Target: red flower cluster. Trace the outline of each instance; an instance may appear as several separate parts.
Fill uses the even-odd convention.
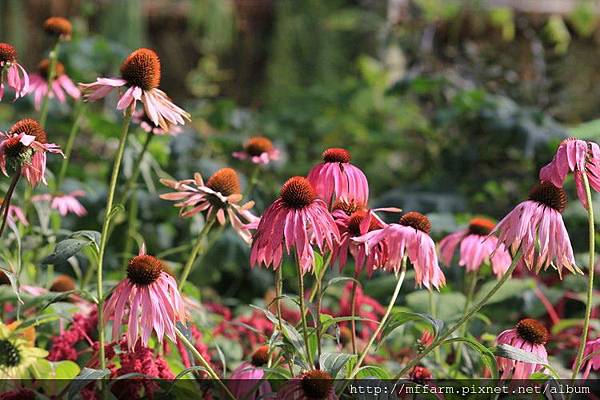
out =
[[[81,341],[85,340],[90,344],[92,343],[90,336],[97,326],[97,309],[94,308],[88,315],[80,313],[75,314],[70,328],[64,331],[60,334],[52,338],[52,345],[49,353],[48,360],[53,361],[69,360],[76,361],[78,357],[78,353],[75,346]]]

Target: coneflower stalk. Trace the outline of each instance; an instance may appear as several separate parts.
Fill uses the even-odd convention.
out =
[[[39,120],[42,127],[46,127],[45,126],[47,119],[49,105],[49,101],[50,95],[53,91],[53,87],[56,76],[56,70],[60,45],[60,41],[57,41],[53,49],[50,51],[48,59],[49,64],[47,69],[48,73],[47,80],[47,90],[44,95],[40,109],[40,115]]]

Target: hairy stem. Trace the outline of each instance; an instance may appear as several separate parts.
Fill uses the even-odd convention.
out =
[[[594,278],[594,271],[595,267],[594,263],[595,251],[595,232],[594,215],[591,192],[588,178],[586,173],[583,173],[582,176],[585,189],[588,207],[588,242],[589,250],[588,273],[588,281],[585,316],[582,335],[572,375],[572,379],[576,378],[582,365],[584,352],[588,334],[591,314],[593,306]]]
[[[103,315],[103,305],[104,301],[103,294],[103,270],[104,256],[108,240],[108,236],[112,215],[114,200],[121,163],[122,161],[128,134],[132,111],[129,107],[122,123],[118,150],[114,160],[111,178],[107,195],[107,201],[105,211],[105,216],[102,229],[98,254],[97,283],[98,319],[99,341],[99,351],[100,365],[103,370],[106,366],[105,353],[104,344],[105,346],[105,337]]]

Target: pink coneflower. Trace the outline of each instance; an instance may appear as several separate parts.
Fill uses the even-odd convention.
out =
[[[524,201],[519,204],[497,224],[493,231],[499,233],[498,247],[503,244],[506,248],[510,248],[514,255],[520,247],[522,251],[522,261],[529,270],[535,269],[536,273],[553,265],[561,277],[563,266],[572,272],[579,271],[575,263],[573,252],[568,234],[561,216],[562,211],[566,208],[567,202],[566,194],[563,189],[559,188],[548,182],[541,182],[532,188],[529,195],[529,200]]]
[[[49,35],[58,37],[61,40],[65,41],[70,40],[72,32],[72,25],[68,19],[61,17],[50,17],[44,22],[43,27],[44,31]]]
[[[181,296],[178,291],[177,285],[173,277],[164,271],[163,263],[156,258],[146,254],[145,246],[142,246],[138,255],[130,260],[127,269],[127,278],[119,283],[104,306],[104,321],[113,321],[112,337],[118,339],[123,318],[128,311],[127,334],[128,347],[132,351],[139,337],[143,346],[147,346],[148,340],[153,330],[157,333],[158,342],[162,342],[165,335],[174,342],[176,341],[175,330],[176,321],[185,321],[185,312]]]
[[[154,123],[146,114],[143,110],[138,110],[133,113],[132,117],[132,121],[140,126],[144,131],[148,133],[152,133],[156,135],[168,135],[175,136],[183,130],[179,127],[174,125],[169,124],[169,129],[165,130],[159,126],[154,124]]]
[[[76,197],[84,197],[86,192],[79,190],[66,194],[61,193],[53,195],[49,193],[33,196],[31,201],[41,201],[50,202],[50,207],[58,211],[61,216],[65,216],[71,212],[79,217],[85,216],[88,212],[86,210]]]
[[[29,78],[26,71],[17,61],[17,53],[15,48],[11,45],[7,43],[0,43],[0,102],[4,95],[4,83],[5,85],[4,77],[6,77],[6,84],[15,91],[15,99],[25,96],[29,91]]]
[[[20,207],[8,204],[7,216],[7,220],[10,222],[14,223],[18,221],[19,222],[25,226],[28,226],[29,224],[26,218],[24,213]],[[3,199],[0,198],[0,205],[3,204]]]
[[[384,268],[390,270],[398,271],[407,256],[415,270],[415,279],[417,286],[424,286],[430,290],[432,286],[438,289],[446,284],[445,276],[439,266],[434,243],[429,235],[431,224],[428,218],[422,214],[413,211],[403,215],[398,224],[390,224],[382,229],[375,230],[353,240],[366,244],[369,251],[381,243],[385,244],[387,253]]]
[[[66,95],[67,95],[74,99],[78,99],[80,96],[80,91],[70,78],[66,75],[64,65],[57,61],[55,71],[55,77],[52,84],[52,89],[48,95],[49,98],[57,98],[59,102],[64,104],[66,101]],[[49,60],[45,59],[38,64],[38,73],[31,76],[30,79],[31,93],[33,93],[35,110],[39,110],[44,98],[48,92]]]
[[[272,161],[279,159],[280,154],[279,150],[274,147],[271,140],[262,136],[255,136],[246,141],[243,151],[238,151],[233,153],[233,156],[238,159],[243,160],[249,159],[253,164],[262,164],[266,165]]]
[[[120,98],[117,106],[117,110],[124,110],[129,107],[134,111],[138,100],[142,102],[146,114],[156,126],[160,126],[163,130],[168,131],[170,125],[184,125],[186,120],[191,120],[190,114],[172,103],[168,96],[158,88],[161,76],[160,60],[153,50],[142,48],[131,53],[122,64],[120,70],[122,78],[97,78],[96,82],[88,84],[79,84],[85,99],[95,101],[104,97],[115,88],[126,86],[127,90]]]
[[[7,133],[0,133],[0,168],[4,174],[8,176],[7,171],[7,167],[18,172],[26,178],[32,186],[36,186],[40,181],[47,185],[45,178],[46,160],[46,152],[58,154],[63,154],[58,145],[47,142],[47,134],[37,121],[32,119],[22,119],[13,125]]]
[[[493,271],[499,279],[503,276],[510,266],[512,260],[510,255],[503,244],[498,244],[498,239],[493,236],[489,236],[495,226],[494,222],[486,218],[479,217],[471,220],[467,229],[460,230],[449,235],[442,239],[440,243],[440,251],[441,259],[447,266],[451,265],[453,256],[458,245],[460,244],[460,253],[459,266],[465,266],[468,272],[478,271],[481,266],[484,262],[490,262]]]
[[[312,168],[308,175],[308,179],[313,185],[318,196],[328,204],[337,199],[343,199],[355,202],[361,204],[367,204],[369,193],[368,183],[365,174],[358,168],[350,163],[351,155],[347,150],[339,148],[330,148],[323,152],[323,162]]]
[[[279,400],[335,400],[338,398],[335,394],[333,377],[328,373],[318,369],[316,370],[309,370],[304,372],[298,377],[290,379],[279,391],[276,398]]]
[[[536,356],[546,364],[548,363],[547,352],[544,345],[548,342],[549,333],[542,323],[533,319],[527,318],[520,321],[515,328],[504,331],[497,336],[496,340],[496,344],[506,344],[531,353]],[[498,368],[502,372],[501,379],[511,378],[516,379],[526,379],[535,372],[544,369],[543,365],[534,363],[530,363],[508,359],[503,357],[497,357]]]
[[[269,346],[260,346],[253,354],[251,358],[251,362],[243,362],[234,370],[229,378],[228,385],[229,389],[237,398],[252,399],[260,399],[265,398],[268,394],[272,393],[271,384],[267,381],[261,381],[265,376],[265,372],[263,368],[268,364],[269,358]]]
[[[243,199],[239,178],[235,170],[230,168],[222,168],[213,174],[205,183],[200,173],[194,173],[194,179],[178,181],[163,179],[159,180],[162,184],[177,191],[160,195],[163,200],[180,201],[174,205],[180,208],[180,216],[189,217],[200,212],[206,212],[206,218],[209,219],[215,216],[222,226],[229,220],[233,228],[244,241],[250,244],[251,234],[247,227],[248,223],[256,222],[258,218],[250,210],[255,202],[248,202],[242,205],[237,204]]]
[[[573,138],[569,138],[561,142],[552,161],[542,168],[539,175],[541,181],[546,181],[551,183],[558,187],[562,188],[566,177],[570,171],[574,174],[578,197],[583,206],[587,209],[587,198],[583,181],[583,173],[587,175],[591,188],[598,192],[600,189],[600,148],[597,143],[580,140]]]
[[[583,379],[587,379],[591,371],[596,371],[600,370],[600,336],[598,339],[592,340],[587,341],[584,352],[584,358],[590,357],[586,362],[583,374]]]
[[[251,265],[263,264],[267,267],[271,266],[275,269],[279,268],[282,262],[284,242],[288,255],[294,247],[297,260],[304,274],[314,270],[314,256],[311,244],[316,244],[321,252],[326,248],[333,252],[335,244],[340,240],[339,231],[323,200],[317,198],[315,190],[310,182],[305,178],[297,176],[287,180],[281,189],[279,198],[268,207],[261,218],[254,236],[250,259]]]

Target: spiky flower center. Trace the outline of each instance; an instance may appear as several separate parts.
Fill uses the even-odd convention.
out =
[[[527,318],[518,322],[516,327],[517,333],[522,339],[528,342],[533,344],[542,345],[546,344],[549,338],[549,334],[547,330],[544,325],[540,322],[534,319]]]
[[[206,186],[215,191],[220,193],[224,196],[229,196],[233,194],[241,194],[241,187],[240,183],[239,178],[235,170],[231,168],[222,168],[213,174],[208,180]]]
[[[271,140],[265,137],[261,136],[257,136],[251,138],[245,143],[244,148],[247,153],[252,156],[259,156],[264,153],[273,150],[273,145]]]
[[[350,201],[343,199],[340,200],[336,200],[332,208],[332,211],[338,210],[342,210],[347,216],[350,216],[355,212],[365,207],[359,204],[354,201]]]
[[[63,36],[70,36],[72,32],[72,25],[68,19],[61,17],[50,17],[44,22],[43,27],[45,32],[52,35]]]
[[[301,376],[301,387],[306,397],[310,399],[326,399],[330,394],[333,383],[331,375],[325,371],[319,370],[310,370],[305,372]]]
[[[127,275],[131,282],[138,285],[149,285],[155,282],[160,276],[163,270],[163,266],[160,260],[150,255],[139,255],[132,258],[129,262],[127,270]]]
[[[14,367],[20,364],[21,359],[21,355],[19,349],[12,343],[6,339],[0,339],[0,367]]]
[[[158,56],[152,49],[141,48],[131,53],[121,65],[120,70],[122,78],[127,81],[130,86],[137,86],[144,90],[148,90],[159,87],[161,75],[160,61]]]
[[[369,217],[368,211],[364,210],[360,210],[355,212],[350,216],[347,227],[349,234],[354,237],[362,235],[362,232],[360,230],[360,226],[363,222],[365,218]],[[378,228],[377,220],[371,216],[369,223],[368,231],[374,230]]]
[[[400,219],[399,223],[402,225],[411,227],[421,231],[427,234],[429,234],[431,230],[431,223],[429,219],[424,215],[418,212],[412,211],[403,215]]]
[[[481,217],[477,217],[470,220],[468,229],[469,233],[482,236],[486,236],[495,228],[495,223],[491,220],[487,218]]]
[[[316,193],[311,183],[305,177],[296,176],[287,180],[282,187],[280,193],[280,197],[288,208],[300,209],[312,204],[316,197]]]
[[[47,59],[43,59],[38,65],[38,71],[39,75],[43,77],[45,80],[49,79],[49,73],[50,61]],[[57,61],[55,67],[55,76],[57,77],[62,75],[65,73],[65,69],[63,64],[62,63]]]
[[[17,55],[16,49],[11,45],[7,43],[0,43],[0,63],[12,62],[16,61]]]
[[[43,144],[47,143],[47,134],[39,123],[39,122],[33,119],[28,118],[17,121],[9,130],[9,134],[11,135],[26,134],[32,136],[34,136],[36,141]]]
[[[15,159],[20,157],[25,156],[26,146],[22,144],[19,137],[11,137],[4,141],[4,153],[7,159]]]
[[[529,194],[529,200],[535,201],[549,207],[554,209],[559,212],[562,213],[568,204],[566,192],[561,188],[559,188],[548,182],[542,182],[533,186]]]
[[[71,291],[76,289],[76,284],[73,278],[67,275],[59,275],[54,281],[50,287],[50,291],[55,292],[66,292]]]
[[[346,150],[342,148],[329,148],[323,152],[322,157],[325,162],[336,163],[334,162],[341,163],[346,163],[350,162],[351,158],[350,153]]]
[[[253,354],[251,360],[252,365],[256,367],[260,367],[267,364],[269,360],[269,347],[265,345],[258,348]]]

